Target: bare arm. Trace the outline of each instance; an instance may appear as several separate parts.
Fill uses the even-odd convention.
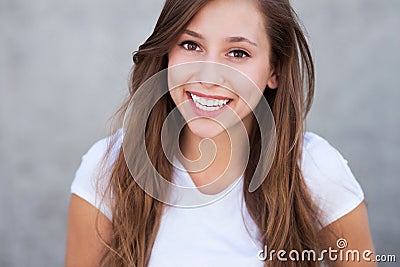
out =
[[[98,266],[100,260],[105,248],[96,231],[96,217],[99,210],[89,203],[76,195],[72,194],[69,207],[68,220],[67,239],[65,261],[65,267],[85,267]],[[108,242],[110,237],[111,229],[111,223],[108,218],[101,213],[99,213],[98,223],[99,231],[102,237]]]
[[[347,258],[351,259],[349,260],[329,262],[329,266],[336,267],[374,267],[378,266],[376,262],[363,261],[363,252],[368,249],[374,253],[368,256],[370,259],[374,259],[375,254],[369,227],[367,211],[365,203],[363,202],[349,213],[322,229],[319,234],[320,234],[321,238],[326,240],[325,244],[325,248],[331,247],[331,248],[339,250],[337,244],[338,237],[347,240],[347,246],[343,250],[344,259],[346,259],[346,252],[350,253],[350,250],[358,250],[360,254],[360,261],[353,261],[351,255]],[[336,235],[332,234],[333,231]]]

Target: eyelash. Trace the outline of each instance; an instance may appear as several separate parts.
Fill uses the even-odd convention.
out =
[[[188,51],[197,51],[198,47],[199,49],[200,47],[196,42],[190,41],[184,41],[180,43],[179,46]],[[250,57],[250,54],[244,50],[240,49],[234,49],[229,52],[228,55],[232,53],[236,54],[239,53],[243,55],[238,57],[234,56],[231,56],[232,58],[236,60],[248,58]],[[192,45],[197,46],[197,48],[193,50],[188,48],[188,45]]]
[[[186,50],[190,51],[194,51],[196,50],[189,49],[185,46],[189,45],[193,45],[198,47],[199,48],[201,47],[196,43],[192,41],[183,41],[183,42],[179,44],[179,46]]]

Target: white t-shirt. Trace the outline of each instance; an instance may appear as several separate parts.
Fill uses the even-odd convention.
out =
[[[211,204],[195,208],[183,208],[166,206],[161,222],[160,228],[152,252],[149,267],[210,266],[259,266],[263,266],[263,262],[258,259],[258,252],[265,247],[257,240],[258,230],[248,213],[244,203],[242,190],[243,182],[242,176],[223,198]],[[349,168],[345,159],[326,140],[311,132],[307,132],[304,139],[302,168],[304,178],[314,201],[324,213],[322,218],[323,226],[327,225],[351,211],[363,201],[364,197],[362,189]],[[107,137],[94,144],[84,156],[71,187],[71,192],[84,199],[96,207],[111,220],[111,212],[106,203],[100,204],[101,196],[96,193],[96,179],[98,175],[98,165],[103,156],[111,137]],[[174,167],[173,174],[174,183],[183,186],[196,187],[188,174],[181,166]],[[111,154],[111,160],[115,160],[122,142],[122,131],[120,130],[114,135],[118,140]],[[180,165],[179,161],[174,163]]]

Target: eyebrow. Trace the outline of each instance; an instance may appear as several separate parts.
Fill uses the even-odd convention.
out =
[[[225,41],[231,43],[246,42],[256,47],[257,47],[257,44],[254,42],[244,37],[239,36],[235,36],[233,37],[229,37],[225,38]],[[196,38],[201,39],[205,39],[202,35],[194,31],[186,29],[184,32],[184,33]]]

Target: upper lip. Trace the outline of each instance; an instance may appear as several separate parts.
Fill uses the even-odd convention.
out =
[[[216,99],[220,100],[224,100],[228,99],[231,100],[231,98],[223,96],[213,95],[209,95],[197,92],[188,91],[189,93],[203,98]]]

